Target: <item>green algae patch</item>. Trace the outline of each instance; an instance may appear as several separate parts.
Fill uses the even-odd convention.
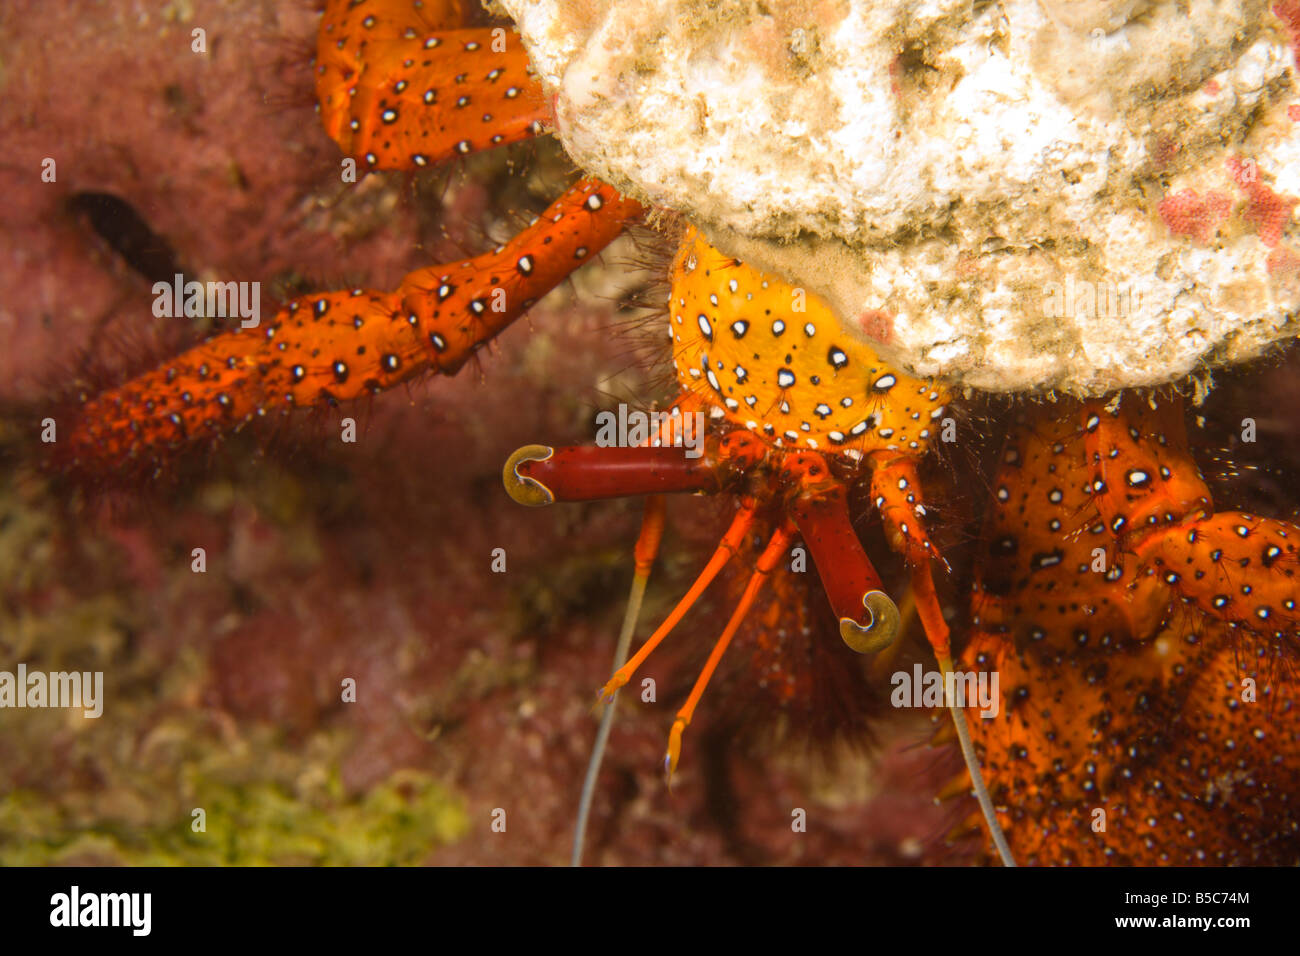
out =
[[[432,849],[459,839],[468,829],[468,818],[462,803],[429,775],[403,769],[359,796],[346,798],[335,774],[327,787],[305,798],[276,781],[258,780],[243,784],[200,782],[201,804],[189,813],[145,827],[120,820],[83,821],[76,808],[52,802],[48,795],[33,791],[15,791],[0,801],[0,865],[120,864],[125,865],[415,865],[424,861]]]
[[[209,518],[183,507],[169,526],[118,524],[110,536],[87,521],[62,522],[54,502],[37,482],[22,484],[0,472],[0,672],[77,672],[102,676],[101,717],[87,718],[80,707],[0,707],[0,865],[416,865],[469,830],[463,802],[441,779],[397,761],[372,760],[364,783],[349,777],[345,769],[371,743],[346,709],[317,704],[314,687],[300,692],[314,707],[276,707],[276,697],[297,691],[293,676],[246,693],[242,712],[224,699],[213,648],[251,615],[228,595],[239,583],[229,575],[192,573],[187,539],[206,540]],[[315,564],[316,547],[311,543],[289,559],[298,572]],[[259,678],[254,664],[226,682]],[[233,498],[217,516],[223,523],[240,504]],[[279,566],[254,574],[276,581]]]

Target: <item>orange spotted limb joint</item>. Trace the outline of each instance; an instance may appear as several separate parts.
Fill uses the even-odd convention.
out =
[[[464,21],[463,4],[430,2],[343,2],[328,4],[318,34],[316,90],[324,129],[345,154],[354,158],[367,170],[406,170],[423,167],[454,157],[516,142],[538,135],[547,119],[546,100],[518,36],[510,27],[458,28]]]
[[[215,336],[157,368],[84,402],[67,439],[54,446],[66,468],[110,471],[124,466],[159,465],[167,454],[195,440],[219,435],[272,412],[329,405],[387,389],[424,373],[454,373],[473,354],[618,235],[641,207],[594,180],[583,180],[574,185],[526,229],[500,248],[476,257],[412,272],[392,294],[362,289],[307,296],[289,303],[265,327],[233,330]]]

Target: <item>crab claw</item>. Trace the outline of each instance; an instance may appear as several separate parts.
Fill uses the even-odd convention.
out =
[[[716,492],[720,487],[724,475],[712,460],[686,458],[681,449],[673,447],[594,447],[584,446],[557,448],[539,445],[526,445],[510,455],[503,471],[505,490],[519,503],[532,506],[547,505],[558,501],[569,502],[677,492]]]
[[[791,504],[791,513],[810,551],[830,603],[839,620],[841,638],[857,653],[875,653],[892,644],[900,631],[901,617],[896,605],[882,589],[881,579],[871,563],[853,529],[847,506],[847,491],[844,483],[835,479],[819,457],[805,452],[790,464],[791,473],[803,478],[801,494]],[[867,622],[862,622],[862,607],[868,612]]]
[[[521,447],[511,454],[503,469],[503,483],[508,494],[517,503],[532,507],[538,507],[553,504],[556,498],[552,491],[534,477],[520,473],[520,466],[530,462],[544,462],[554,456],[554,449],[540,444],[529,444]]]
[[[841,617],[839,623],[841,637],[852,650],[862,654],[879,652],[893,643],[899,633],[901,618],[897,606],[887,594],[879,590],[872,590],[863,595],[862,602],[872,618],[866,626],[849,617]]]

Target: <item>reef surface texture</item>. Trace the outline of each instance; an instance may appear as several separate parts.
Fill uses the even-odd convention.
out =
[[[1299,333],[1300,265],[1291,214],[1300,192],[1293,43],[1300,18],[1296,0],[1014,0],[985,4],[959,0],[610,0],[503,0],[555,100],[558,133],[576,162],[640,199],[681,211],[727,251],[826,297],[850,331],[880,343],[887,357],[916,373],[992,390],[1052,389],[1081,395],[1173,381],[1202,369],[1251,359]]]

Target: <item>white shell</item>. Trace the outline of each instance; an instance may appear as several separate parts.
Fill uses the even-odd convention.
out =
[[[1300,332],[1300,245],[1285,197],[1300,196],[1300,126],[1289,119],[1295,65],[1286,30],[1263,0],[743,0],[501,0],[517,23],[538,71],[557,97],[558,134],[577,163],[634,196],[682,211],[721,248],[823,295],[852,332],[880,341],[886,357],[915,373],[993,390],[1053,389],[1081,394],[1174,380],[1202,366],[1245,360]],[[1187,215],[1199,208],[1208,217],[1198,229]]]

